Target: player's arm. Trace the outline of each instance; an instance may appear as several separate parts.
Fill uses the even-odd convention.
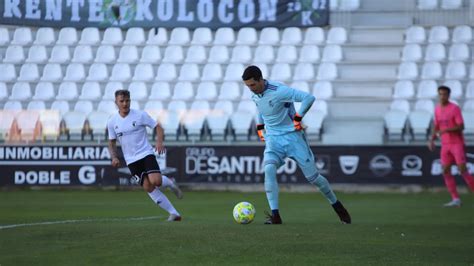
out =
[[[435,115],[434,121],[434,125],[433,127],[431,136],[428,142],[428,148],[430,151],[434,151],[434,147],[435,147],[434,141],[436,140],[438,136],[440,131],[439,128],[439,124]]]
[[[120,161],[118,158],[118,154],[117,150],[116,139],[109,139],[108,143],[108,147],[111,158],[111,165],[114,167],[119,167],[120,165]]]
[[[303,91],[297,90],[292,88],[286,87],[281,95],[283,96],[283,101],[292,102],[301,102],[300,110],[299,108],[293,118],[294,126],[296,130],[302,130],[303,128],[301,123],[302,119],[311,107],[315,100],[315,97],[312,95]]]
[[[459,108],[456,108],[454,112],[454,118],[455,126],[450,128],[445,129],[441,131],[440,130],[440,134],[448,132],[454,132],[461,133],[464,129],[464,124],[461,112]]]
[[[257,121],[256,128],[259,139],[263,142],[265,141],[264,134],[265,126],[263,118],[261,114],[259,112],[256,118]]]
[[[164,145],[164,131],[161,125],[158,123],[155,128],[156,134],[156,140],[155,147],[158,154],[162,154],[166,152],[166,149]]]

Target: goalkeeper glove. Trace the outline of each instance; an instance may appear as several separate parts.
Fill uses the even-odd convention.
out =
[[[296,131],[304,130],[303,129],[303,125],[301,123],[302,119],[302,115],[301,117],[298,113],[296,113],[293,119],[294,129],[295,127]]]
[[[264,136],[264,124],[257,124],[257,132],[259,139],[263,142],[265,141]]]

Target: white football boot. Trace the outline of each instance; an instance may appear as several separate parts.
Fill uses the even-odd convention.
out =
[[[170,214],[170,215],[167,220],[169,222],[177,221],[181,221],[182,218],[180,218],[182,217],[176,214]]]
[[[453,199],[453,200],[447,203],[443,204],[443,207],[457,207],[457,208],[461,207],[461,200],[459,199]]]
[[[172,182],[172,186],[170,188],[171,191],[175,194],[178,199],[182,199],[183,197],[183,193],[181,189],[179,187],[175,179],[174,178],[170,178]]]

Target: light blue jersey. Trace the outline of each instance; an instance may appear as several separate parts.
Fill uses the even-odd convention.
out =
[[[291,88],[281,83],[265,80],[265,86],[264,91],[260,94],[252,94],[252,100],[256,103],[259,114],[257,124],[265,124],[265,135],[280,135],[295,131],[293,120],[294,115],[297,113],[302,116],[304,116],[314,102],[315,98],[314,96],[305,92]],[[294,106],[294,102],[301,102],[300,110],[296,111]]]

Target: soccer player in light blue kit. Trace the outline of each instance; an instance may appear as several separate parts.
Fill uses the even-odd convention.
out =
[[[248,66],[244,72],[242,78],[247,87],[253,92],[252,99],[256,104],[259,112],[257,124],[257,131],[260,138],[266,144],[264,153],[265,189],[268,202],[272,212],[264,224],[281,224],[282,220],[279,213],[279,190],[276,177],[277,169],[284,164],[284,159],[288,157],[295,160],[309,182],[317,187],[328,200],[343,223],[350,224],[352,218],[332,190],[327,179],[318,172],[315,163],[314,156],[306,140],[301,123],[302,118],[313,104],[315,97],[305,92],[293,89],[283,84],[263,79],[261,71],[257,66]],[[296,112],[293,102],[301,102],[301,109]]]

